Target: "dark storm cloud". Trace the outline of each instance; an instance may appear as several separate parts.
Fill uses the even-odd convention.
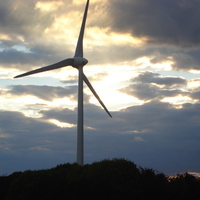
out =
[[[190,69],[199,70],[200,68],[199,50],[200,44],[200,26],[199,22],[200,14],[200,1],[196,0],[192,1],[182,0],[173,1],[159,0],[152,1],[148,0],[141,1],[137,0],[132,1],[128,0],[121,1],[117,0],[111,0],[109,3],[109,7],[107,11],[110,18],[109,23],[112,31],[120,33],[131,33],[133,37],[136,37],[141,39],[145,38],[146,44],[142,47],[145,48],[145,52],[141,52],[141,57],[145,53],[147,57],[151,57],[151,63],[161,63],[172,60],[172,68],[176,70],[192,70]],[[147,53],[151,51],[151,55]]]
[[[155,83],[162,86],[167,87],[184,86],[186,86],[187,82],[185,79],[177,77],[162,77],[157,73],[149,72],[147,71],[140,74],[140,75],[133,79],[132,78],[133,83],[134,81],[138,82],[147,83]]]
[[[0,62],[2,67],[7,68],[11,67],[14,65],[12,64],[19,65],[20,63],[20,68],[25,68],[24,65],[28,66],[32,64],[30,63],[34,63],[36,64],[40,63],[40,60],[41,58],[38,59],[37,55],[30,53],[19,51],[16,49],[11,48],[11,49],[4,50],[1,52],[0,53]]]
[[[64,161],[73,162],[74,156],[75,142],[75,132],[74,128],[61,128],[48,122],[44,120],[31,118],[25,116],[19,112],[14,112],[4,111],[0,110],[0,116],[1,114],[0,123],[1,128],[0,133],[0,157],[2,161],[0,164],[0,174],[10,173],[16,171],[22,170],[43,168],[47,168],[55,166],[59,163],[66,162]],[[65,161],[63,159],[65,156]]]
[[[130,33],[135,37],[148,37],[146,45],[139,46],[131,44],[120,44],[114,43],[107,45],[93,47],[93,49],[85,52],[90,60],[89,64],[120,64],[126,62],[131,62],[136,59],[145,56],[150,58],[151,63],[163,63],[172,60],[172,67],[176,70],[187,70],[194,69],[199,70],[200,63],[199,56],[199,49],[190,49],[199,47],[199,34],[200,30],[199,19],[199,0],[190,1],[182,0],[174,1],[156,0],[153,2],[148,0],[140,1],[138,0],[134,1],[124,0],[126,1],[112,0],[113,1],[98,3],[91,3],[88,18],[87,27],[92,27],[97,26],[101,28],[109,27],[107,34],[115,32]],[[28,1],[22,0],[18,1],[10,0],[5,2],[0,2],[0,22],[1,34],[6,36],[10,39],[1,39],[0,48],[0,61],[1,67],[8,68],[16,67],[19,69],[31,69],[31,66],[43,66],[55,63],[68,57],[72,57],[74,49],[71,45],[64,46],[62,41],[54,40],[46,38],[43,41],[45,30],[51,27],[57,18],[61,16],[70,17],[70,13],[80,12],[80,19],[82,15],[84,4],[75,4],[70,1],[65,1],[53,11],[42,12],[36,5],[37,1]],[[25,51],[20,51],[20,46],[27,49]],[[184,47],[189,47],[184,51],[179,50]],[[99,13],[92,17],[90,13]],[[98,16],[101,16],[101,20],[99,20]],[[77,31],[79,33],[79,26]]]
[[[87,103],[85,103],[84,106],[85,117],[84,118],[85,127],[87,130],[87,126],[91,127],[92,128],[96,128],[97,125],[99,130],[101,128],[101,124],[104,124],[104,126],[102,127],[105,131],[108,127],[108,123],[112,121],[110,118],[101,106],[102,105],[95,105]],[[75,124],[76,123],[77,113],[77,107],[73,110],[72,110],[65,108],[53,108],[49,110],[43,110],[38,113],[42,114],[42,119],[55,119],[62,122],[66,122],[71,124]],[[92,119],[95,119],[95,123],[93,124]],[[99,120],[99,124],[98,122]]]
[[[119,91],[129,95],[132,96],[133,96],[141,100],[152,100],[156,98],[162,99],[166,97],[174,97],[180,95],[185,95],[189,94],[180,90],[169,90],[161,89],[158,87],[150,84],[138,83],[139,84],[135,83],[137,84],[132,84],[127,87],[120,89]]]
[[[1,9],[3,10],[2,14],[2,25],[0,23],[1,33],[9,36],[12,40],[2,40],[1,43],[2,52],[0,52],[0,62],[2,67],[10,68],[16,65],[18,69],[31,69],[30,66],[43,66],[63,60],[64,58],[73,56],[73,48],[67,45],[64,47],[62,41],[50,41],[47,37],[42,44],[37,41],[44,36],[45,29],[51,27],[51,26],[56,18],[63,15],[70,18],[70,12],[80,11],[80,18],[83,10],[83,4],[77,5],[71,4],[71,2],[66,2],[56,10],[51,12],[43,12],[39,9],[35,9],[36,1],[29,2],[25,1],[19,1],[15,2],[10,0],[8,4],[0,4]],[[125,61],[131,61],[143,56],[148,56],[153,54],[152,49],[147,49],[131,46],[127,44],[114,44],[111,46],[106,45],[104,46],[96,46],[90,51],[86,52],[91,64],[113,64],[122,63]],[[104,16],[103,21],[105,23],[105,17],[108,22],[106,12],[110,11],[103,3],[101,4],[91,3],[90,12],[98,11],[99,15]],[[99,25],[101,28],[104,23],[96,18],[92,20],[90,16],[87,26]],[[20,46],[26,48],[26,52],[18,50]],[[10,23],[3,23],[5,21]],[[24,42],[21,41],[22,38]]]
[[[118,113],[118,115],[125,115],[124,120],[132,121],[132,127],[134,127],[133,131],[135,130],[142,134],[142,130],[146,130],[146,131],[150,130],[158,134],[167,133],[170,134],[166,137],[174,135],[176,132],[176,136],[181,137],[181,136],[185,139],[192,137],[200,137],[199,132],[198,134],[199,129],[199,125],[198,121],[200,106],[199,104],[191,104],[187,103],[183,104],[181,109],[177,109],[169,103],[163,103],[156,100],[145,104],[141,106],[134,106],[124,109],[122,113]],[[127,130],[131,130],[130,126]],[[191,131],[193,134],[190,135]],[[130,118],[130,120],[127,119]]]
[[[32,95],[44,100],[48,101],[52,101],[52,100],[61,98],[68,97],[73,100],[77,100],[75,98],[77,94],[77,86],[63,87],[44,86],[28,85],[14,85],[9,87],[11,89],[6,93],[9,93],[13,95],[18,96]]]
[[[40,121],[40,120],[32,118],[26,117],[21,113],[20,112],[16,112],[6,111],[0,110],[1,115],[0,122],[1,129],[1,133],[5,133],[9,135],[13,133],[14,132],[15,134],[21,131],[22,132],[18,134],[22,134],[26,133],[30,136],[33,137],[28,133],[32,130],[34,130],[35,133],[39,133],[39,130],[44,131],[51,132],[49,131],[53,130],[53,126],[55,129],[56,127],[49,123]],[[19,135],[15,135],[16,137]],[[49,125],[49,129],[48,127]],[[24,145],[26,145],[25,143]]]
[[[19,0],[17,1],[11,0],[8,1],[0,2],[0,30],[1,28],[0,36],[4,36],[0,41],[0,63],[2,67],[9,68],[13,68],[13,65],[17,65],[19,69],[24,69],[26,64],[26,68],[30,67],[30,65],[35,66],[42,65],[46,65],[57,62],[62,59],[66,58],[66,55],[72,56],[71,49],[66,46],[64,54],[59,52],[63,50],[63,43],[55,41],[53,42],[47,39],[42,41],[41,38],[43,38],[46,29],[51,27],[57,17],[62,15],[64,13],[69,9],[69,4],[72,2],[64,2],[65,4],[62,8],[58,8],[58,12],[41,12],[36,6],[37,1],[31,1]],[[24,48],[26,50],[21,52],[20,48]],[[64,11],[64,7],[65,7],[65,12]]]
[[[148,158],[145,156],[152,165],[159,165],[163,167],[167,170],[174,169],[172,170],[177,170],[177,164],[183,172],[185,167],[192,170],[198,170],[199,162],[196,162],[200,153],[198,145],[200,140],[198,119],[200,106],[191,104],[183,104],[182,109],[176,109],[171,105],[167,103],[161,103],[157,101],[153,101],[155,102],[148,103],[142,106],[134,106],[126,109],[122,115],[126,116],[126,120],[132,123],[132,130],[139,131],[135,135],[142,137],[145,141],[144,143],[140,143],[141,147],[140,147],[143,151],[138,149],[138,156],[143,156],[149,154]],[[139,158],[138,158],[142,163],[147,162]],[[188,158],[190,162],[187,162],[186,156]],[[165,162],[165,166],[163,166],[162,162]],[[177,163],[176,159],[180,160]],[[129,131],[131,128],[129,125]],[[137,157],[136,153],[134,156]],[[147,153],[150,151],[152,153]],[[171,163],[176,163],[175,165]]]
[[[42,118],[45,119],[55,119],[62,122],[67,122],[71,124],[77,123],[76,122],[76,112],[67,108],[53,108],[49,110],[43,110],[38,113],[42,114]]]
[[[185,47],[194,47],[200,45],[200,34],[199,36],[200,28],[199,20],[200,16],[200,1],[198,0],[189,1],[185,0],[176,0],[178,1],[170,0],[156,0],[152,1],[148,0],[142,0],[144,1],[136,0],[132,1],[128,0],[121,1],[117,0],[111,0],[109,9],[113,22],[112,26],[116,31],[121,32],[131,32],[134,36],[139,37],[147,37],[150,43],[170,45],[180,46]]]
[[[30,70],[35,68],[35,65],[38,69],[38,67],[42,67],[55,63],[60,62],[58,61],[63,60],[66,58],[66,54],[72,57],[71,51],[66,48],[64,52],[65,53],[60,52],[58,52],[56,47],[53,44],[45,46],[39,45],[36,44],[34,47],[22,51],[21,52],[20,47],[28,48],[25,46],[20,42],[21,43],[14,43],[12,44],[8,43],[9,46],[11,45],[11,47],[5,47],[1,52],[0,50],[0,61],[1,67],[6,69],[16,67],[14,68],[25,70]]]
[[[10,0],[8,1],[2,1],[0,4],[0,8],[1,12],[0,17],[0,23],[1,33],[4,34],[9,35],[12,39],[17,40],[18,36],[20,36],[25,39],[30,38],[28,39],[34,38],[36,33],[43,33],[44,30],[50,25],[51,25],[54,19],[51,14],[52,13],[42,13],[37,9],[35,9],[35,5],[36,1],[23,1],[25,0],[17,1]]]
[[[197,89],[191,92],[190,98],[191,97],[192,98],[200,101],[200,88],[198,89]]]
[[[200,50],[198,49],[199,50],[186,51],[184,52],[180,51],[172,54],[173,60],[174,61],[172,65],[172,67],[176,70],[190,70],[194,69],[195,70],[199,70],[200,68]]]
[[[185,96],[189,96],[189,92],[183,91],[179,89],[177,89],[181,86],[186,86],[187,82],[185,79],[177,77],[161,77],[159,74],[150,72],[144,72],[139,75],[131,80],[132,84],[124,88],[121,88],[119,91],[135,97],[141,100],[150,100],[155,99],[157,98],[162,99],[165,97],[173,97],[181,95]]]
[[[43,85],[45,86],[29,85],[14,85],[6,87],[9,89],[7,91],[0,89],[0,93],[3,95],[11,94],[13,97],[26,96],[31,95],[43,100],[48,101],[52,101],[55,99],[59,99],[67,97],[72,101],[77,101],[78,97],[78,90],[77,86],[68,86],[64,87],[58,86],[51,86]],[[84,102],[87,103],[89,102],[91,95],[92,97],[92,92],[90,95],[84,94]],[[83,87],[87,87],[86,85]]]
[[[129,107],[123,110],[112,112],[114,118],[110,119],[100,107],[89,104],[85,105],[86,114],[85,119],[85,157],[86,163],[96,161],[107,158],[122,157],[132,160],[138,165],[145,167],[150,167],[169,174],[187,171],[198,171],[199,161],[199,128],[200,106],[191,104],[183,104],[181,109],[177,109],[168,103],[162,103],[158,101],[153,101],[142,105]],[[47,168],[65,162],[74,162],[75,158],[76,132],[76,127],[72,128],[61,128],[47,122],[48,119],[56,119],[62,122],[66,122],[75,124],[76,112],[66,109],[54,109],[47,111],[41,111],[43,117],[36,119],[26,117],[18,112],[11,112],[1,111],[0,126],[1,124],[1,141],[0,145],[1,151],[0,156],[2,160],[9,159],[10,166],[1,166],[1,173],[30,169]],[[15,162],[20,164],[14,164]]]

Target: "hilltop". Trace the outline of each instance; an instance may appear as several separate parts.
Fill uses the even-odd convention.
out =
[[[22,172],[15,172],[8,176],[0,176],[0,199],[3,200],[47,200],[64,199],[75,199],[77,198],[98,200],[107,199],[124,199],[122,200],[130,199],[145,200],[149,199],[176,200],[182,199],[195,200],[199,198],[200,184],[200,179],[186,173],[178,175],[175,177],[171,178],[162,173],[159,173],[152,169],[146,168],[138,167],[133,162],[123,159],[115,159],[111,160],[105,160],[82,166],[75,164],[70,164],[70,163],[59,165],[54,168],[34,171],[29,170]]]

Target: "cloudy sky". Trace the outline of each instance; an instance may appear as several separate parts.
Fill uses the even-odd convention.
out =
[[[169,175],[186,172],[200,173],[200,22],[200,0],[102,0],[91,0],[88,15],[84,40],[84,57],[90,61],[84,68],[85,73],[95,89],[113,116],[112,120],[101,107],[86,86],[84,86],[85,140],[85,163],[90,163],[107,158],[124,158],[132,161],[139,166],[152,168]],[[0,4],[0,146],[0,175],[8,174],[17,171],[23,171],[29,169],[39,169],[50,168],[62,163],[75,162],[76,152],[77,91],[77,82],[78,74],[76,68],[68,67],[18,79],[12,79],[16,75],[36,68],[45,66],[73,56],[80,27],[86,0],[2,0]]]

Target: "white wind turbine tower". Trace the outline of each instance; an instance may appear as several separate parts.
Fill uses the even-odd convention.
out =
[[[83,145],[84,141],[83,140],[83,92],[83,80],[89,88],[93,94],[110,117],[112,117],[111,115],[102,101],[83,72],[83,66],[87,64],[88,60],[84,58],[83,57],[83,39],[85,26],[89,4],[89,0],[87,0],[81,28],[76,48],[74,57],[73,58],[69,58],[54,64],[34,70],[19,75],[14,77],[15,78],[26,76],[33,74],[42,72],[59,68],[67,66],[71,66],[78,69],[79,74],[78,79],[78,107],[77,128],[77,150],[76,161],[79,165],[83,165],[84,161],[83,154],[84,150]]]

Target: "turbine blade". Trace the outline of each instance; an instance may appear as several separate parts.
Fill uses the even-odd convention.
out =
[[[110,117],[112,118],[112,116],[104,104],[101,100],[97,93],[96,92],[91,84],[83,72],[83,79],[87,86],[89,87],[93,94],[97,99],[101,105]]]
[[[89,5],[89,0],[87,0],[87,1],[84,14],[82,22],[81,29],[80,31],[78,40],[75,53],[74,57],[83,57],[83,39],[85,26],[87,15],[87,13]]]
[[[51,70],[59,68],[66,66],[73,65],[73,63],[74,59],[72,58],[68,58],[70,59],[66,59],[57,63],[47,66],[34,70],[24,73],[14,77],[15,78],[23,77],[26,76],[42,72]]]

